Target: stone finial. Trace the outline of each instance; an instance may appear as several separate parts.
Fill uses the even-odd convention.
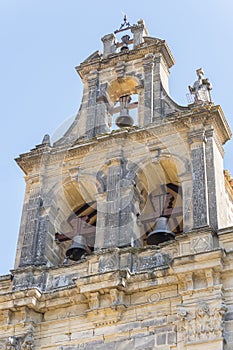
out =
[[[50,136],[47,134],[45,134],[42,141],[42,144],[50,145]]]
[[[136,25],[131,28],[131,32],[133,33],[133,46],[135,47],[139,45],[144,42],[144,37],[149,35],[148,31],[145,25],[145,23],[143,19],[139,19],[141,20],[138,20],[137,25]]]
[[[226,183],[229,185],[232,190],[233,190],[233,179],[229,170],[224,170],[224,175]]]
[[[204,78],[204,72],[202,68],[200,68],[196,70],[196,75],[197,73],[198,80],[194,82],[193,86],[189,86],[189,90],[190,92],[194,97],[194,101],[197,102],[201,102],[199,101],[206,102],[211,102],[211,99],[210,90],[212,90],[212,86],[208,78]]]
[[[115,45],[116,40],[116,36],[113,34],[107,34],[101,39],[103,43],[104,46],[103,51],[103,58],[105,58],[109,55],[115,52],[116,50],[116,43]]]

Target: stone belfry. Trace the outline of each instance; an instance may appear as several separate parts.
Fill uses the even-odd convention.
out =
[[[197,69],[197,80],[189,88],[190,103],[184,107],[177,104],[170,98],[168,79],[174,59],[166,41],[150,36],[142,19],[132,26],[125,17],[120,29],[103,37],[103,52],[95,51],[76,68],[84,87],[82,103],[74,121],[61,138],[52,144],[48,135],[30,152],[20,155],[16,161],[25,174],[26,189],[14,268],[9,275],[0,276],[0,349],[57,349],[62,350],[95,349],[218,350],[233,350],[233,180],[228,172],[223,169],[223,144],[231,138],[231,132],[221,107],[212,102],[210,92],[212,88],[202,69]]]

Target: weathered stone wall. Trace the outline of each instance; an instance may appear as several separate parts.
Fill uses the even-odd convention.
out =
[[[131,237],[139,237],[140,214],[144,211],[144,206],[139,210],[140,202],[147,202],[151,191],[166,183],[173,182],[182,187],[181,203],[183,219],[179,219],[183,224],[183,231],[188,232],[194,228],[210,225],[215,231],[220,227],[226,227],[232,224],[231,200],[229,194],[226,195],[224,175],[222,169],[220,152],[209,132],[209,128],[215,128],[215,133],[221,136],[221,130],[214,124],[222,120],[217,108],[213,106],[209,111],[205,108],[199,107],[191,119],[187,112],[181,115],[166,117],[165,123],[138,129],[126,129],[99,136],[84,143],[82,139],[71,145],[49,146],[43,145],[22,156],[18,160],[19,164],[27,174],[27,188],[24,206],[15,267],[46,264],[56,266],[64,260],[64,249],[58,247],[54,240],[56,232],[65,233],[70,231],[71,227],[67,219],[79,206],[92,201],[97,201],[97,224],[95,248],[100,249],[105,247],[131,244]],[[136,182],[136,178],[141,172],[145,178],[145,185],[150,190],[144,199],[143,188],[138,192]],[[110,175],[115,157],[113,150],[118,152],[119,169],[115,171],[114,179]],[[106,182],[101,190],[97,189],[98,174],[100,170],[106,178],[101,179]],[[118,211],[119,207],[124,207],[125,227]],[[111,205],[115,210],[115,220],[111,225],[110,210]],[[192,124],[194,120],[198,123],[198,127],[195,131]],[[112,235],[115,239],[111,243],[108,238]],[[112,180],[115,188],[110,190]],[[124,237],[124,232],[128,232],[128,237]],[[110,193],[114,194],[114,198],[109,197]],[[127,225],[131,226],[131,235]],[[122,175],[117,179],[118,173]],[[108,245],[104,243],[107,238]],[[217,115],[212,117],[212,113]]]
[[[159,247],[114,249],[101,251],[79,262],[55,268],[41,267],[32,267],[22,268],[12,271],[12,275],[2,276],[0,280],[0,344],[3,349],[27,349],[152,349],[160,350],[233,349],[233,317],[233,275],[232,252],[229,248],[233,242],[233,231],[220,232],[219,239],[210,229],[206,228],[180,237],[174,242],[164,244]]]
[[[18,158],[17,162],[26,175],[27,186],[17,250],[15,268],[10,275],[0,277],[0,349],[86,350],[90,349],[221,350],[233,350],[233,268],[232,187],[224,177],[222,163],[222,146],[232,135],[221,108],[208,101],[197,100],[187,107],[178,106],[169,96],[168,78],[174,59],[165,41],[149,37],[144,23],[141,19],[131,30],[134,39],[116,43],[116,37],[113,33],[102,38],[105,53],[96,51],[76,68],[84,84],[82,104],[75,120],[61,139],[51,146],[47,135],[40,145]],[[89,255],[75,263],[65,260],[65,253],[81,226],[77,222],[81,218],[92,226],[90,232],[85,233],[92,243],[87,251]],[[155,220],[161,215],[166,215],[173,224],[175,239],[156,246],[145,245],[148,234],[154,234]],[[128,112],[136,107],[139,112],[134,126],[111,131],[111,124],[118,112],[129,121]],[[131,95],[138,95],[138,103],[129,103]],[[164,200],[162,204],[155,201],[161,194]],[[72,219],[76,214],[76,229],[72,226]]]

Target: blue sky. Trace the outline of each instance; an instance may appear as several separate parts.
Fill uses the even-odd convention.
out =
[[[39,144],[46,133],[53,135],[57,128],[78,110],[82,94],[82,84],[74,68],[77,65],[97,49],[102,50],[101,37],[112,32],[119,27],[122,21],[122,12],[127,13],[130,22],[135,24],[138,19],[143,18],[151,35],[166,40],[176,58],[176,65],[171,69],[170,88],[171,97],[180,105],[187,105],[186,95],[188,85],[193,83],[196,78],[195,70],[201,66],[213,85],[212,96],[215,104],[220,104],[231,127],[233,130],[232,95],[233,67],[232,63],[233,49],[233,0],[176,0],[147,0],[143,1],[123,0],[112,1],[102,0],[97,1],[61,0],[0,0],[0,37],[1,53],[0,58],[1,136],[1,168],[0,177],[1,198],[0,209],[1,217],[0,274],[6,274],[13,266],[24,193],[24,183],[23,174],[14,161],[14,158]],[[232,159],[233,141],[226,144],[225,168],[230,169],[233,176],[233,164]]]

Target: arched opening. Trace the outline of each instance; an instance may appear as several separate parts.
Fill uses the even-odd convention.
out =
[[[110,130],[114,130],[120,127],[124,127],[136,125],[138,124],[138,90],[137,92],[138,83],[137,79],[133,77],[126,77],[118,79],[111,82],[108,87],[107,92],[110,99],[113,105],[109,113],[112,115],[112,124]]]
[[[168,227],[175,235],[180,234],[183,230],[183,219],[182,196],[182,188],[179,179],[176,164],[169,158],[164,158],[156,163],[149,163],[136,175],[136,182],[141,198],[140,214],[138,216],[138,220],[140,220],[141,228],[141,234],[143,245],[147,245],[147,237],[155,228],[156,219],[160,217],[166,217],[168,220]]]
[[[67,214],[59,224],[59,231],[55,235],[55,239],[57,243],[62,243],[61,248],[61,253],[63,260],[68,256],[68,252],[73,243],[74,244],[84,246],[83,253],[89,253],[94,250],[95,237],[96,231],[96,224],[97,216],[96,201],[93,195],[93,185],[90,181],[86,184],[84,180],[79,183],[72,180],[69,176],[63,183],[63,190],[64,196],[70,208],[69,212]],[[78,260],[82,255],[82,253],[78,259],[74,258],[70,260]]]

